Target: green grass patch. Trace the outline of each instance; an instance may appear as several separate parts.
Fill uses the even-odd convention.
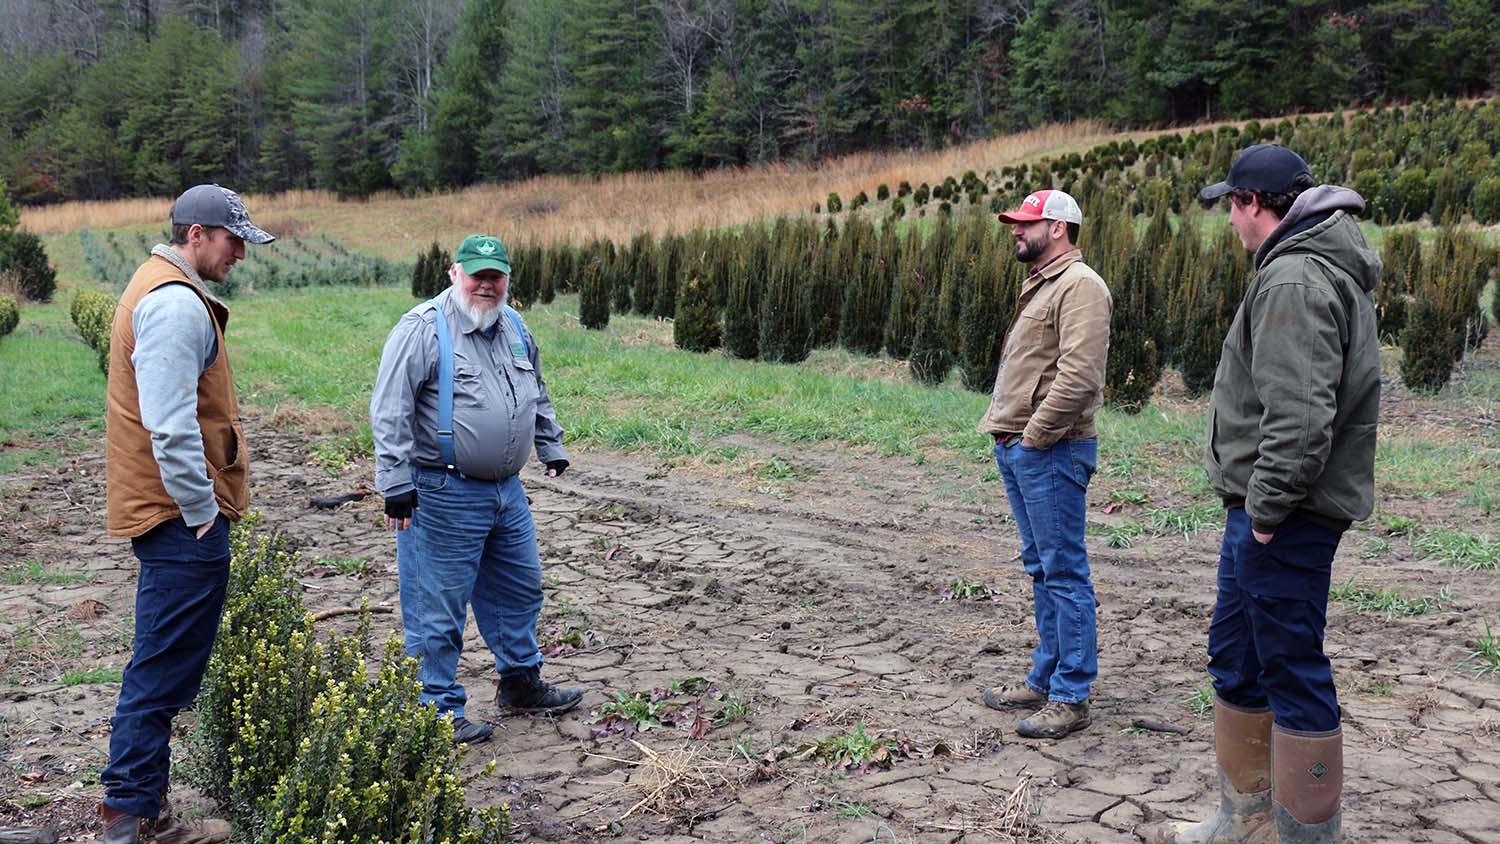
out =
[[[1413,546],[1428,558],[1436,559],[1448,565],[1469,570],[1494,570],[1500,567],[1500,539],[1487,534],[1474,534],[1446,528],[1436,528],[1422,531],[1413,539]]]
[[[32,584],[56,586],[70,585],[85,582],[88,576],[79,573],[47,571],[41,562],[33,560],[25,562],[18,567],[6,570],[0,578],[6,585],[17,585]]]
[[[1193,534],[1202,530],[1222,524],[1224,517],[1224,509],[1220,503],[1211,502],[1178,508],[1154,508],[1146,511],[1149,518],[1148,527],[1152,533],[1163,536],[1180,535],[1186,542]]]
[[[71,669],[65,672],[59,677],[58,682],[65,686],[88,685],[114,683],[119,683],[122,679],[122,669],[105,666],[88,669]]]
[[[1477,488],[1489,488],[1500,467],[1500,448],[1487,447],[1484,441],[1468,441],[1462,438],[1440,442],[1420,438],[1404,437],[1384,440],[1377,445],[1376,470],[1377,499],[1387,495],[1407,495],[1426,498],[1465,494]]]
[[[104,427],[103,406],[105,379],[98,368],[96,355],[70,328],[40,324],[37,313],[60,308],[57,304],[22,308],[21,323],[13,334],[0,340],[0,442],[6,446],[0,454],[0,474],[53,462],[73,449],[84,447]]]
[[[1118,549],[1124,549],[1133,547],[1138,539],[1146,533],[1146,526],[1137,521],[1130,519],[1125,519],[1114,525],[1090,525],[1089,532],[1104,536],[1104,542],[1107,547]]]
[[[1179,699],[1179,703],[1184,704],[1197,718],[1205,718],[1212,714],[1214,702],[1214,694],[1211,681],[1206,683],[1192,682],[1191,687],[1191,693]]]
[[[1359,584],[1354,576],[1330,589],[1329,596],[1331,600],[1347,604],[1356,611],[1366,613],[1384,613],[1387,619],[1417,616],[1438,611],[1444,603],[1451,600],[1451,595],[1446,589],[1435,596],[1408,597],[1394,588],[1375,589]]]
[[[1463,667],[1473,671],[1479,676],[1500,672],[1500,637],[1493,633],[1487,619],[1484,623],[1484,633],[1471,644],[1474,649],[1463,663]]]

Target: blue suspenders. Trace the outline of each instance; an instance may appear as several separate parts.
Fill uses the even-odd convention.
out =
[[[453,429],[453,383],[454,379],[453,340],[444,315],[436,300],[427,300],[434,314],[439,352],[439,401],[436,440],[442,462],[450,470],[456,469]],[[523,347],[529,356],[529,347],[519,314],[511,306],[505,305],[504,311],[521,341]]]

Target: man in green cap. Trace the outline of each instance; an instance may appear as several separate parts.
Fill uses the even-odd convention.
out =
[[[473,235],[464,239],[449,270],[452,287],[406,313],[387,337],[371,403],[371,424],[376,456],[376,483],[385,500],[386,525],[395,531],[405,650],[420,661],[421,699],[454,718],[455,743],[478,743],[491,737],[490,724],[466,718],[467,693],[456,676],[469,604],[482,637],[495,656],[500,709],[553,715],[573,709],[581,698],[580,690],[558,688],[542,680],[535,627],[542,603],[541,571],[532,515],[518,475],[534,450],[551,478],[561,474],[569,465],[540,366],[535,340],[507,300],[510,265],[505,247],[497,237]]]

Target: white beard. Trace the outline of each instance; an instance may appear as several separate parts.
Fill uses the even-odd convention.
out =
[[[470,301],[461,288],[455,285],[453,299],[459,310],[463,313],[482,331],[487,331],[498,321],[503,304],[497,304],[491,307],[482,307]]]

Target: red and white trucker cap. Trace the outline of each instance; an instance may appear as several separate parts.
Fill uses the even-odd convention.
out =
[[[1078,224],[1082,222],[1081,208],[1072,196],[1060,190],[1049,190],[1036,191],[1025,198],[1017,210],[1002,213],[997,216],[1000,221],[1009,224],[1026,223],[1044,220],[1052,220]]]

